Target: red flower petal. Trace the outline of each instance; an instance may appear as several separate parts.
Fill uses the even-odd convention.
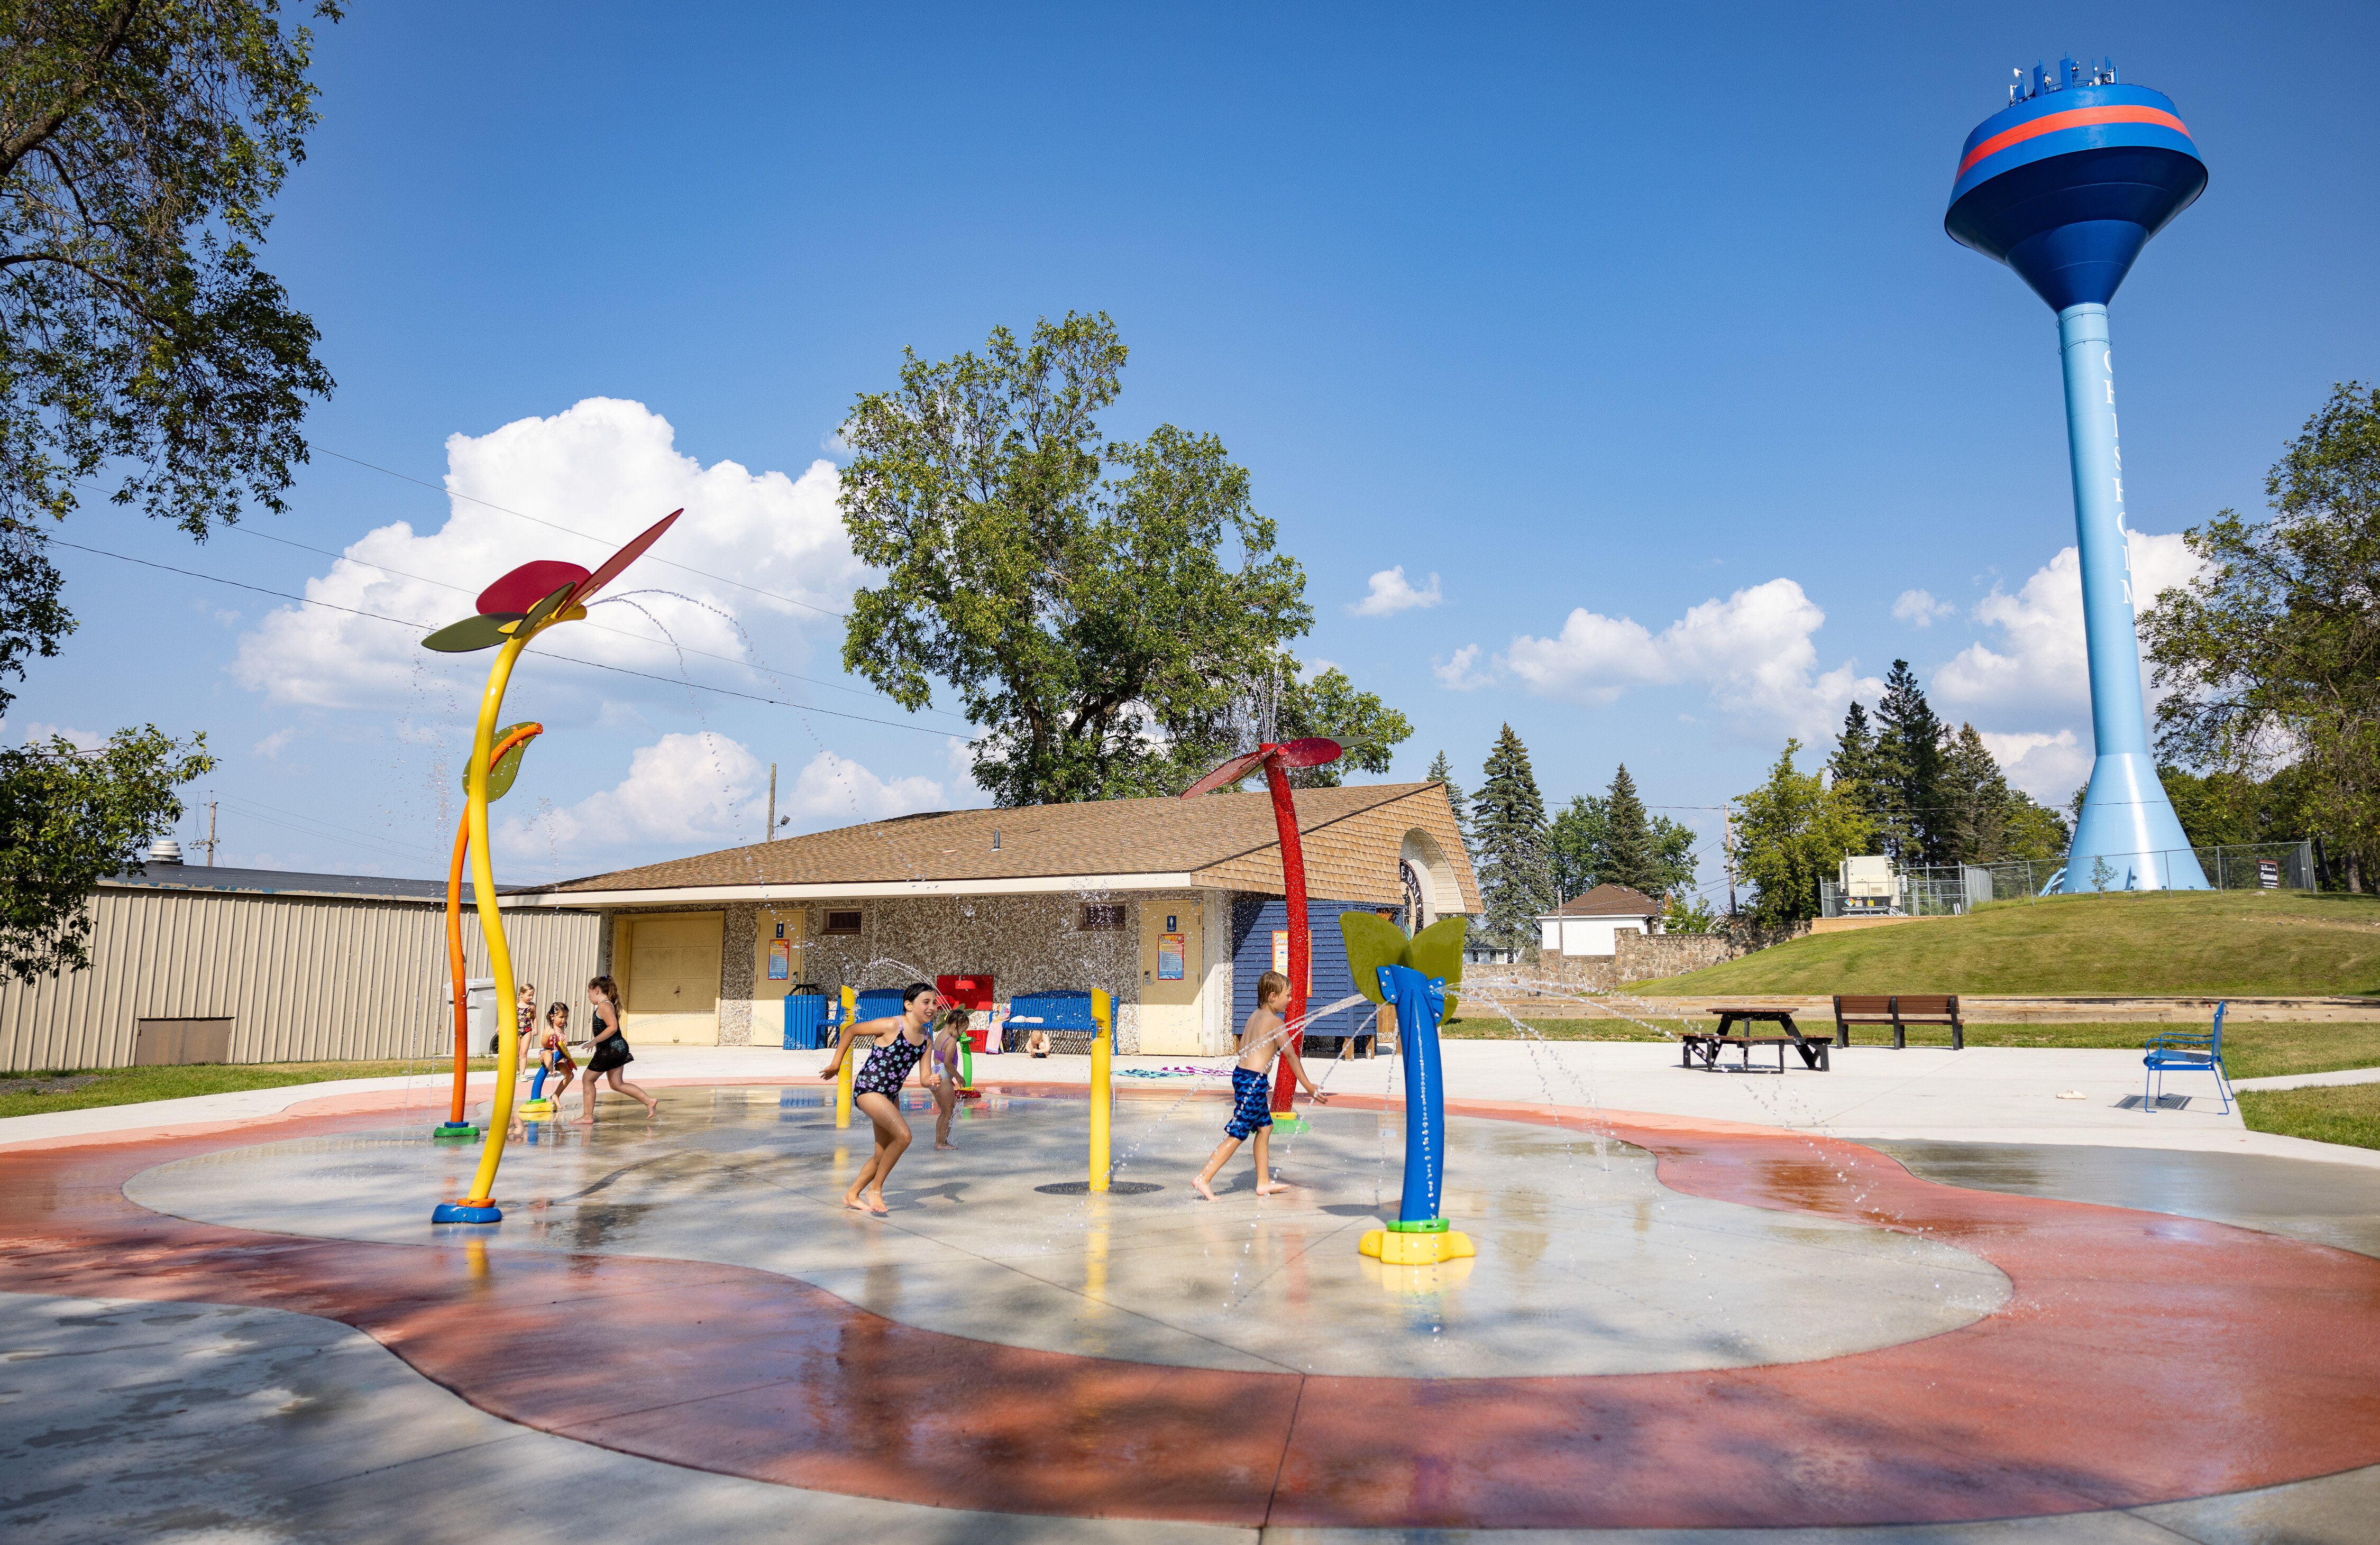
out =
[[[480,614],[498,613],[524,614],[557,588],[588,579],[589,571],[577,564],[558,561],[534,561],[514,569],[492,584],[478,597],[477,609]]]

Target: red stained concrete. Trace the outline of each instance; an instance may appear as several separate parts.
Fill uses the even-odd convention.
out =
[[[1393,1380],[1217,1372],[1027,1351],[902,1326],[798,1282],[747,1269],[638,1258],[315,1240],[192,1224],[135,1208],[119,1187],[154,1163],[264,1140],[385,1126],[386,1112],[289,1117],[218,1133],[0,1153],[0,1286],[25,1292],[258,1304],[351,1323],[484,1410],[549,1431],[680,1465],[854,1494],[1003,1511],[1318,1527],[1679,1527],[1941,1522],[2124,1507],[2262,1487],[2380,1462],[2380,1261],[2221,1225],[1937,1185],[1854,1143],[1741,1125],[1451,1101],[1450,1112],[1606,1131],[1655,1153],[1664,1184],[1690,1194],[1927,1233],[1994,1262],[2014,1285],[2005,1308],[1971,1326],[1909,1345],[1826,1360],[1713,1372],[1539,1379]],[[626,1358],[586,1367],[590,1334]]]

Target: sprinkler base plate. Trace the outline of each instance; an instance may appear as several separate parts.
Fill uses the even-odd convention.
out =
[[[459,1201],[440,1203],[433,1211],[432,1224],[490,1224],[501,1222],[503,1217],[502,1210],[491,1201],[478,1204]]]
[[[1432,1264],[1476,1255],[1475,1247],[1467,1236],[1458,1231],[1432,1232],[1403,1232],[1382,1228],[1366,1231],[1359,1243],[1359,1253],[1380,1260],[1384,1264],[1400,1265]]]
[[[1164,1189],[1159,1183],[1125,1181],[1111,1181],[1103,1195],[1135,1195],[1154,1193]],[[1043,1184],[1035,1188],[1037,1193],[1055,1195],[1091,1195],[1089,1181],[1086,1180]]]

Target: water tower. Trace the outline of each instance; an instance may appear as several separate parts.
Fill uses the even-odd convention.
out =
[[[1954,240],[2010,266],[2057,314],[2062,356],[2096,758],[2064,873],[2063,889],[2119,888],[2206,888],[2204,876],[2155,771],[2147,739],[2125,523],[2123,483],[2107,306],[2147,241],[2204,191],[2208,174],[2172,102],[2157,91],[2119,83],[2111,63],[2085,68],[2069,58],[2052,71],[2038,66],[2010,88],[2010,103],[1969,134],[1958,167],[1944,228]]]

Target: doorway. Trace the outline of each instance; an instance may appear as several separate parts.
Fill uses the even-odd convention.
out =
[[[624,984],[625,1029],[631,1044],[717,1045],[719,1037],[717,1008],[722,949],[724,913],[710,912],[652,914],[621,919],[626,948],[614,956],[628,962],[627,979]]]
[[[1139,1048],[1144,1055],[1198,1055],[1202,1049],[1200,1004],[1203,977],[1203,930],[1199,906],[1194,901],[1158,899],[1140,901],[1144,979],[1137,1015]]]

